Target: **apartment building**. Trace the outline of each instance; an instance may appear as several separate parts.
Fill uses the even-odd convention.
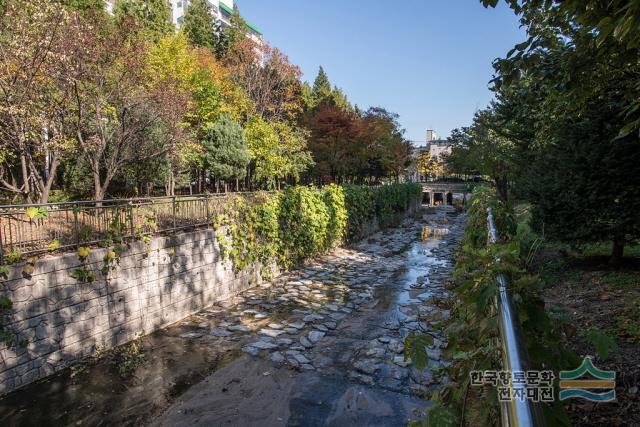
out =
[[[220,22],[223,28],[225,28],[231,25],[231,15],[233,14],[234,6],[234,0],[210,0],[209,3],[212,16],[212,19]],[[189,5],[189,0],[170,0],[172,11],[172,18],[174,25],[178,28],[181,26],[184,20],[184,16]],[[261,31],[254,25],[248,22],[246,22],[248,36],[259,43],[263,40]]]

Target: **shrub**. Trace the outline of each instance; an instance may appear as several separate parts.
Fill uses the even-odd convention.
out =
[[[347,226],[346,235],[348,240],[351,241],[362,235],[363,227],[366,222],[371,220],[375,214],[374,192],[371,188],[349,184],[342,186],[345,197],[345,203],[347,214]]]
[[[345,194],[343,188],[334,184],[330,184],[322,189],[323,195],[323,199],[329,214],[329,220],[325,240],[325,249],[329,249],[342,243],[346,230],[348,216],[346,207]]]
[[[421,186],[417,192],[413,184],[397,184],[377,190],[353,185],[329,185],[320,189],[294,185],[283,192],[255,194],[251,199],[244,197],[234,197],[224,208],[222,214],[218,214],[211,220],[215,228],[226,226],[217,233],[224,255],[232,260],[237,272],[259,261],[265,268],[274,260],[287,267],[327,250],[341,243],[344,239],[353,240],[361,235],[364,223],[372,218],[377,211],[376,202],[384,205],[384,211],[389,213],[389,220],[380,222],[386,227],[396,214],[408,208],[421,194]],[[387,203],[385,197],[392,199]]]
[[[306,258],[320,253],[325,247],[327,233],[329,222],[329,212],[323,200],[321,190],[301,186],[287,188],[282,195],[280,206],[280,238],[283,243],[285,263],[298,262]]]
[[[422,191],[420,184],[414,183],[408,183],[404,184],[394,184],[381,187],[375,191],[376,207],[376,211],[381,229],[393,225],[396,219],[396,214],[405,211],[414,203],[420,199]]]
[[[214,222],[216,227],[225,225],[229,239],[225,255],[232,259],[236,271],[242,270],[255,262],[260,262],[265,267],[271,262],[277,259],[281,246],[279,236],[279,204],[280,194],[257,193],[251,201],[243,197],[235,197],[225,206],[224,215],[219,215]]]

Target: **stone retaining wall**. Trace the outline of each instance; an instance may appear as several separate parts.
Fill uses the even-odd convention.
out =
[[[50,374],[100,350],[112,348],[159,329],[262,282],[259,264],[235,274],[230,262],[222,258],[214,231],[209,229],[185,233],[168,237],[156,237],[148,243],[138,242],[127,244],[120,255],[118,264],[113,266],[106,274],[102,271],[108,249],[92,249],[86,260],[81,260],[77,253],[42,258],[31,264],[22,263],[13,266],[6,280],[0,284],[0,296],[6,295],[13,303],[12,311],[4,319],[4,326],[24,344],[10,347],[0,344],[0,396]],[[82,283],[70,276],[79,267],[95,273],[95,281]],[[377,220],[365,226],[367,234],[378,230]],[[273,276],[277,274],[276,268],[272,267]]]
[[[11,314],[4,319],[5,324],[26,346],[0,347],[0,394],[6,393],[52,373],[100,349],[108,349],[125,343],[183,318],[225,298],[254,286],[261,281],[259,265],[235,274],[230,262],[223,260],[213,230],[202,230],[169,237],[156,237],[148,244],[136,242],[127,245],[119,258],[119,263],[105,275],[102,270],[107,249],[94,249],[83,263],[75,253],[36,260],[30,275],[31,266],[24,264],[14,266],[7,280],[1,285],[0,294],[8,296],[14,302]],[[88,283],[81,283],[70,275],[78,268],[84,268],[95,273],[95,281]]]

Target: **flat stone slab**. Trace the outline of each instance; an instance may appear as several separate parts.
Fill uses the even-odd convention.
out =
[[[314,330],[310,332],[309,331],[308,337],[309,341],[313,342],[311,343],[316,343],[322,339],[325,335],[325,333],[320,331]]]
[[[200,338],[205,334],[201,333],[198,333],[193,332],[189,333],[186,333],[180,334],[180,338],[189,339],[196,339]]]
[[[213,336],[220,337],[228,337],[232,335],[233,335],[233,333],[225,329],[219,328],[215,328],[209,333]]]
[[[232,325],[227,327],[228,330],[234,332],[251,332],[252,330],[249,326],[243,325]]]
[[[250,344],[249,345],[256,348],[261,350],[278,348],[279,346],[276,344],[270,342],[262,341],[258,341]]]
[[[259,334],[274,338],[285,333],[285,331],[265,328],[262,329],[258,331]]]

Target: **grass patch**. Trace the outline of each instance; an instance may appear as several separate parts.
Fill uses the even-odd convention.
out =
[[[546,287],[550,287],[565,282],[573,282],[578,281],[581,277],[581,272],[573,267],[571,259],[567,258],[556,258],[544,262],[540,267],[537,272],[538,275]]]
[[[640,272],[628,271],[614,271],[606,273],[603,277],[604,282],[614,287],[619,288],[625,288],[627,289],[640,287]]]
[[[634,298],[624,304],[624,308],[623,315],[619,316],[616,321],[614,333],[630,342],[640,343],[640,298]]]
[[[579,248],[579,255],[586,257],[607,257],[611,256],[612,246],[611,242],[599,242],[595,243],[591,243],[582,245]],[[624,257],[636,258],[640,258],[640,244],[630,244],[625,246],[624,253]]]

